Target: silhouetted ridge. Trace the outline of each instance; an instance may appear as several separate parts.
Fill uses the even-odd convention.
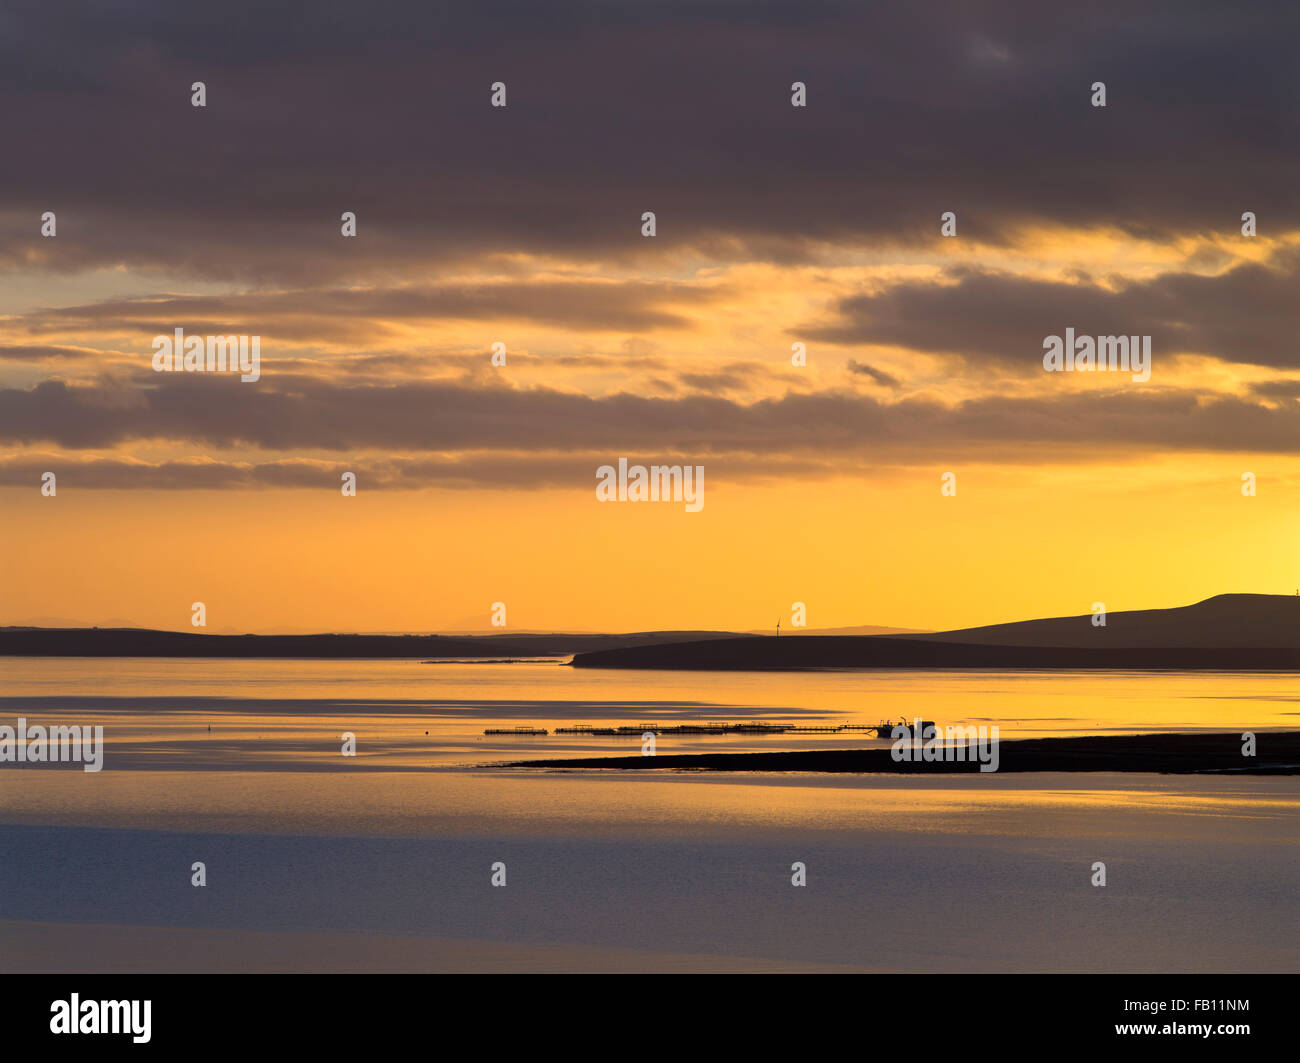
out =
[[[660,641],[703,640],[730,635],[712,632],[647,632],[627,634],[510,634],[474,636],[325,634],[291,635],[227,635],[120,628],[49,628],[0,628],[0,656],[173,657],[276,658],[479,658],[564,656],[584,650],[632,646]]]
[[[1221,594],[1185,607],[1108,612],[1104,626],[1095,625],[1093,614],[1007,623],[913,636],[930,641],[975,643],[985,645],[1091,648],[1144,647],[1271,648],[1300,647],[1300,596],[1249,594]]]
[[[576,667],[659,668],[730,670],[782,670],[816,668],[1163,669],[1255,670],[1300,670],[1300,596],[1225,593],[1182,608],[1108,612],[1103,626],[1093,614],[1025,621],[918,635],[775,638],[770,636],[658,645],[578,654],[573,662]]]

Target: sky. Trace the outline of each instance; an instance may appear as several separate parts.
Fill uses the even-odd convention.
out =
[[[0,11],[0,566],[0,623],[128,624],[186,630],[201,600],[209,631],[487,630],[499,602],[509,629],[789,628],[798,602],[810,628],[868,624],[937,629],[1052,615],[1182,605],[1224,592],[1295,593],[1300,485],[1300,299],[1300,121],[1294,4],[1100,3],[387,3],[7,5]],[[155,370],[153,338],[185,333],[260,337],[260,376]],[[1045,371],[1044,338],[1075,334],[1150,336],[1151,375]],[[703,504],[599,500],[598,469],[619,460],[704,468]]]

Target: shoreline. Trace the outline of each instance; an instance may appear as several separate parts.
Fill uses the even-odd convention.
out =
[[[641,645],[577,652],[571,665],[576,668],[605,669],[762,672],[767,671],[808,671],[826,669],[911,670],[1199,671],[1300,672],[1300,648],[1244,646],[1068,646],[1002,645],[897,636],[804,636],[778,638],[766,636]]]
[[[998,774],[1034,772],[1097,772],[1260,775],[1300,775],[1300,731],[1258,732],[1255,756],[1244,756],[1242,733],[1152,734],[1121,736],[1091,736],[1000,741]],[[730,753],[671,754],[570,758],[550,758],[499,764],[508,768],[729,771],[924,774],[980,773],[980,763],[972,758],[967,760],[895,761],[890,748]]]

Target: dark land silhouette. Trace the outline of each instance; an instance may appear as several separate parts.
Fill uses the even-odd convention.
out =
[[[868,636],[756,636],[641,646],[577,653],[574,667],[641,669],[749,670],[790,670],[831,668],[934,669],[1055,669],[1300,670],[1300,596],[1227,594],[1181,608],[1109,613],[1104,626],[1096,625],[1092,614],[932,633]]]
[[[1109,612],[1104,626],[1094,626],[1092,613],[1078,616],[1023,621],[939,632],[905,634],[898,637],[993,646],[1018,646],[1092,648],[1300,648],[1300,595],[1222,594],[1185,607]]]
[[[730,633],[697,631],[614,634],[506,634],[473,636],[328,634],[260,635],[226,635],[127,628],[8,628],[0,628],[0,656],[171,657],[232,658],[492,658],[565,656],[584,651],[635,646],[661,641],[695,641],[731,637]]]
[[[792,638],[759,637],[656,645],[575,654],[573,666],[587,668],[712,670],[745,671],[827,669],[934,669],[1188,670],[1300,671],[1300,647],[1260,648],[1104,648],[1094,649],[1021,646],[1001,646],[871,637],[810,637]]]
[[[1226,594],[1183,608],[1110,612],[1103,627],[1094,624],[1092,614],[929,633],[849,634],[748,635],[716,631],[660,631],[617,634],[537,633],[466,635],[317,634],[235,635],[128,628],[0,627],[0,656],[303,658],[508,658],[573,656],[574,667],[635,669],[784,670],[831,668],[941,669],[1179,669],[1300,671],[1300,596]]]
[[[1300,774],[1300,731],[1258,732],[1256,756],[1244,757],[1241,733],[1156,734],[1051,738],[1000,741],[997,774],[1024,772],[1112,772],[1266,774]],[[894,761],[889,746],[867,749],[819,750],[776,752],[636,755],[588,758],[560,758],[512,762],[507,767],[588,769],[811,772],[844,773],[979,773],[979,763],[973,760]]]

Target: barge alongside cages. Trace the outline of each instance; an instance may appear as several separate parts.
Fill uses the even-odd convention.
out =
[[[729,735],[815,733],[831,734],[855,732],[867,733],[875,729],[864,725],[850,724],[835,726],[809,726],[750,723],[728,724],[718,723],[663,726],[646,725],[624,725],[616,727],[600,727],[579,725],[568,728],[556,728],[556,734],[575,734],[597,736],[614,736],[639,737],[649,730],[658,735]]]
[[[661,735],[711,735],[842,734],[854,733],[879,734],[881,727],[885,728],[884,736],[888,737],[893,724],[871,725],[852,723],[837,725],[788,725],[749,722],[745,723],[710,723],[661,726],[650,723],[609,727],[578,725],[554,729],[556,735],[579,735],[609,737],[640,737],[648,731]],[[531,728],[487,729],[484,735],[547,735],[547,730]]]
[[[878,738],[889,739],[893,737],[894,728],[900,726],[906,729],[906,737],[912,737],[914,729],[919,737],[925,741],[938,735],[938,728],[934,721],[917,719],[909,720],[900,717],[899,722],[883,721],[873,728]]]
[[[915,728],[922,739],[934,737],[939,732],[934,721],[901,719],[897,722],[885,721],[875,725],[852,723],[837,725],[785,725],[754,722],[738,723],[712,723],[659,726],[650,723],[609,727],[586,725],[556,728],[556,735],[580,735],[598,737],[626,737],[639,738],[648,731],[660,735],[751,735],[814,734],[866,734],[885,739],[893,738],[894,727],[906,727],[909,738]],[[484,736],[547,736],[550,732],[545,729],[529,727],[485,729]]]

